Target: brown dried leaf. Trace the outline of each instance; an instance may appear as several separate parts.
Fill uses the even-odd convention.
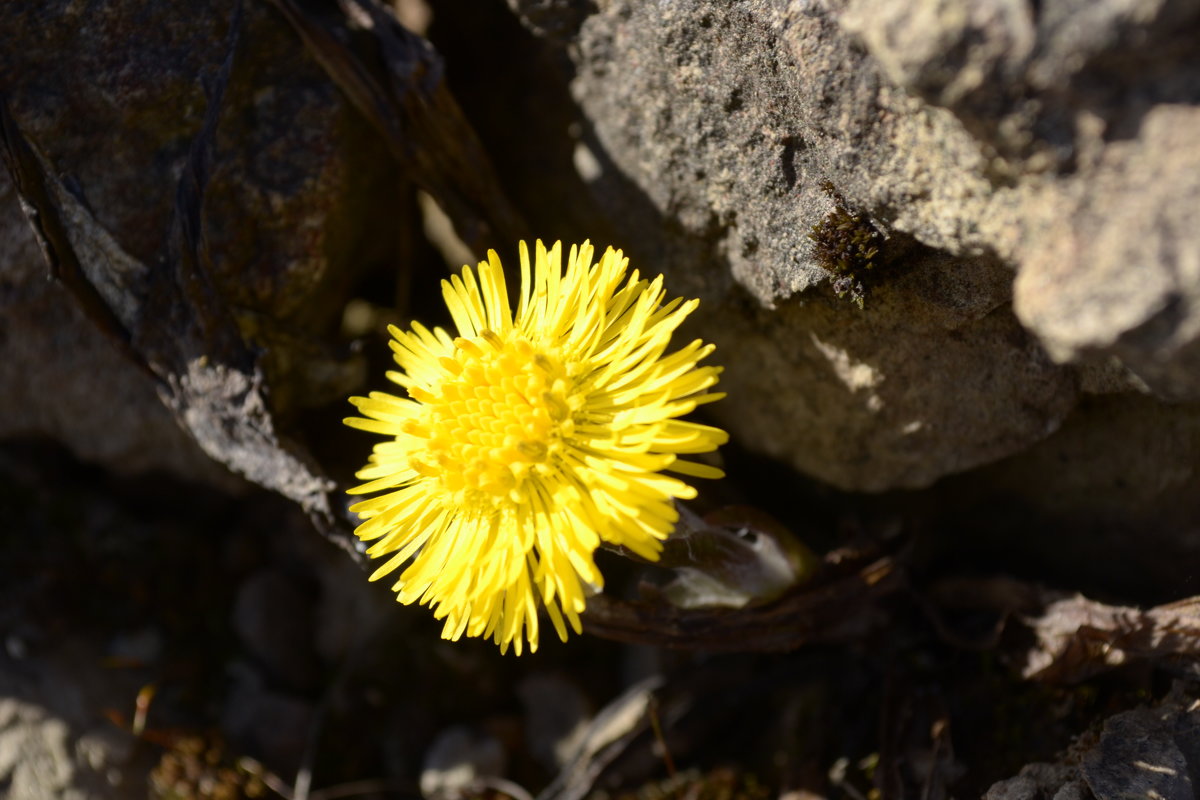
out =
[[[582,800],[592,789],[598,777],[629,745],[641,733],[649,727],[649,716],[655,691],[662,687],[661,678],[653,677],[634,685],[606,706],[587,726],[574,751],[567,759],[565,768],[538,796],[537,800]]]
[[[1189,598],[1149,609],[1105,604],[1080,595],[1051,590],[1009,578],[959,579],[941,582],[929,594],[938,607],[988,611],[998,615],[998,626],[990,646],[998,644],[1003,626],[1014,621],[1033,635],[1033,643],[1010,653],[1022,677],[1053,683],[1075,683],[1110,669],[1135,661],[1147,661],[1162,666],[1196,669],[1200,664],[1200,597]],[[937,607],[927,608],[943,637],[958,645],[960,637],[946,626]]]
[[[1144,611],[1138,608],[1106,605],[1080,596],[1054,596],[1047,591],[1047,603],[1040,615],[1023,617],[1022,621],[1037,636],[1037,644],[1025,653],[1019,664],[1023,677],[1058,683],[1072,683],[1135,660],[1160,661],[1168,659],[1194,662],[1200,658],[1200,598],[1192,598]]]

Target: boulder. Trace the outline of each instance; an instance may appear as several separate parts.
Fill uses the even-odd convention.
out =
[[[1188,134],[1200,66],[1187,45],[1197,26],[1197,13],[1172,3],[1061,2],[1035,11],[1024,3],[935,1],[899,4],[868,0],[824,4],[762,0],[733,4],[696,0],[663,5],[611,0],[581,18],[578,4],[513,4],[534,31],[572,28],[569,86],[581,117],[575,163],[604,219],[644,271],[665,271],[674,290],[703,298],[703,334],[717,341],[730,397],[712,411],[740,442],[842,489],[874,491],[928,486],[941,477],[1017,454],[1053,433],[1096,382],[1174,402],[1194,400],[1194,294],[1200,290],[1200,228],[1191,221],[1200,179]],[[846,274],[831,272],[822,232],[840,208],[879,235],[879,255],[870,266],[850,264],[863,307],[829,296],[847,291]],[[1114,458],[1126,432],[1109,428]],[[557,7],[560,25],[546,20]]]
[[[249,3],[219,121],[211,181],[205,198],[204,229],[213,279],[245,338],[263,354],[275,408],[283,413],[344,398],[363,378],[362,364],[331,345],[352,285],[371,266],[396,260],[397,230],[386,203],[400,181],[381,142],[278,15],[263,4]],[[7,3],[0,12],[0,26],[11,44],[0,55],[0,91],[16,125],[137,272],[161,268],[181,173],[204,116],[214,78],[225,56],[233,0],[177,7],[141,0],[114,0],[86,7],[73,3]],[[195,477],[220,476],[179,430],[156,396],[150,378],[118,353],[64,291],[49,283],[46,267],[5,179],[0,197],[5,235],[0,261],[5,291],[2,435],[43,434],[62,440],[83,457],[129,471],[161,466]]]

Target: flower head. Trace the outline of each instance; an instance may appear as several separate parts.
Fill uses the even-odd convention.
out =
[[[728,439],[723,430],[678,418],[724,395],[707,391],[718,381],[720,367],[698,365],[714,348],[697,340],[666,356],[671,335],[699,301],[665,300],[661,275],[650,282],[627,272],[628,259],[610,247],[595,265],[591,244],[571,248],[564,273],[560,243],[547,251],[539,240],[532,269],[526,244],[520,244],[521,284],[514,315],[499,258],[493,250],[474,272],[469,266],[441,286],[458,335],[412,323],[411,333],[390,327],[395,360],[402,369],[387,376],[408,391],[407,399],[380,392],[350,399],[364,416],[345,419],[346,425],[390,437],[376,446],[353,494],[383,493],[351,506],[363,521],[355,531],[362,540],[375,540],[368,554],[391,557],[373,573],[372,580],[404,567],[394,588],[400,602],[429,604],[444,624],[443,637],[484,636],[521,653],[524,641],[537,650],[540,605],[564,641],[568,625],[578,633],[586,592],[604,585],[592,555],[601,542],[619,545],[653,561],[679,518],[672,500],[695,497],[695,490],[670,472],[697,477],[722,477],[720,470],[679,457],[713,450]]]

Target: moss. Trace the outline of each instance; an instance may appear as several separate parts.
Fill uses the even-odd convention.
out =
[[[821,187],[834,203],[834,208],[819,222],[811,227],[808,237],[814,244],[813,254],[818,264],[832,275],[831,285],[838,297],[850,297],[860,308],[864,307],[866,294],[875,275],[872,271],[880,261],[884,236],[866,214],[852,211],[830,181],[822,181]]]

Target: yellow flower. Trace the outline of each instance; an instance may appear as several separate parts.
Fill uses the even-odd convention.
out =
[[[410,333],[390,326],[395,359],[402,370],[387,377],[407,390],[408,399],[380,392],[350,399],[364,416],[345,419],[348,426],[391,437],[377,444],[352,494],[384,493],[351,506],[363,521],[355,533],[363,540],[376,540],[367,553],[390,558],[370,576],[373,580],[404,566],[395,588],[399,602],[429,604],[444,623],[443,637],[456,640],[463,635],[491,637],[502,647],[537,649],[540,605],[564,641],[568,623],[578,634],[587,592],[601,589],[604,581],[592,558],[601,541],[618,545],[654,561],[678,518],[672,499],[695,497],[695,489],[662,469],[695,477],[721,478],[719,469],[681,459],[679,455],[712,451],[728,437],[716,428],[677,418],[724,395],[706,391],[718,381],[720,367],[696,365],[714,349],[698,340],[664,356],[672,333],[699,301],[665,300],[661,276],[647,282],[635,271],[626,278],[628,259],[610,247],[594,266],[592,245],[572,246],[564,274],[560,242],[548,251],[539,240],[532,275],[528,249],[520,244],[521,289],[513,315],[499,258],[493,250],[474,272],[469,266],[441,286],[459,337],[414,322]]]

